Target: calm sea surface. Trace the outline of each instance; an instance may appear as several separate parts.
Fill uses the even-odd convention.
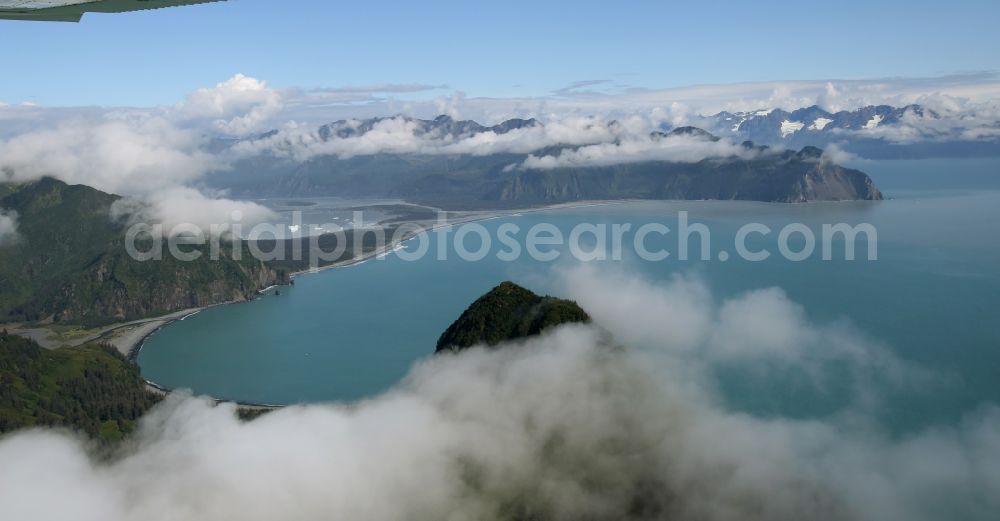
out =
[[[624,261],[612,262],[654,281],[680,271],[698,273],[719,298],[769,286],[780,286],[817,321],[847,320],[866,336],[892,349],[899,357],[951,376],[949,383],[892,397],[886,423],[901,428],[952,419],[986,402],[1000,403],[1000,159],[863,162],[854,165],[869,173],[890,199],[882,202],[793,205],[735,202],[638,202],[531,213],[481,222],[495,237],[496,227],[511,221],[525,230],[540,221],[552,223],[568,234],[576,223],[663,223],[676,230],[677,211],[688,211],[691,220],[710,226],[714,258],[720,249],[732,254],[728,262],[677,261],[675,255],[659,263],[638,260],[627,237]],[[166,327],[149,339],[138,357],[145,377],[170,388],[189,388],[215,397],[276,404],[365,398],[388,388],[402,377],[413,362],[431,354],[438,336],[476,297],[507,278],[542,292],[556,291],[546,283],[553,269],[571,264],[565,250],[557,262],[538,262],[525,255],[513,262],[499,261],[493,253],[481,262],[464,262],[449,248],[449,260],[439,261],[433,254],[408,262],[393,254],[355,266],[299,276],[296,285],[249,303],[213,308]],[[866,247],[859,243],[858,260],[826,262],[817,256],[802,262],[787,261],[776,254],[764,262],[741,261],[731,250],[736,229],[748,222],[761,222],[776,230],[769,238],[750,243],[776,252],[776,231],[789,222],[803,222],[818,233],[823,223],[872,223],[878,230],[878,261],[865,261]],[[805,400],[746,385],[738,375],[727,375],[723,385],[734,405],[760,414],[777,413],[807,416],[832,406],[828,400]],[[437,250],[437,234],[428,236],[431,253]],[[466,243],[469,250],[478,249],[475,234]],[[662,245],[676,252],[676,236]],[[833,249],[842,259],[843,243]]]

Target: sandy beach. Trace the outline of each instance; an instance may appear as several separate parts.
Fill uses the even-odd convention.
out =
[[[181,319],[205,308],[191,308],[160,316],[109,325],[89,330],[82,330],[59,326],[46,326],[24,327],[17,324],[5,325],[9,333],[32,339],[45,349],[54,349],[79,346],[90,342],[102,342],[112,345],[126,357],[132,350],[141,343],[144,338],[162,326],[174,320]]]
[[[635,201],[630,199],[620,200],[594,200],[559,203],[548,205],[515,209],[453,212],[461,215],[443,222],[436,220],[411,220],[406,223],[421,227],[424,234],[443,228],[504,217],[520,216],[524,214],[548,211],[626,203]],[[290,274],[293,276],[320,272],[331,269],[340,268],[356,265],[377,257],[383,256],[395,250],[401,245],[417,237],[420,233],[413,233],[400,240],[394,241],[390,239],[384,247],[364,253],[357,257],[331,263],[327,265],[301,270]],[[399,224],[399,222],[389,220],[377,223],[380,227],[388,223]]]

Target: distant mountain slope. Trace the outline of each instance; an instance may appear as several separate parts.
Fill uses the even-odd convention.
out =
[[[494,179],[481,199],[507,202],[536,204],[591,199],[729,200],[747,200],[773,202],[795,202],[845,200],[880,200],[883,196],[868,176],[862,172],[819,160],[820,150],[807,147],[799,152],[787,152],[779,155],[749,160],[734,159],[720,160],[705,160],[695,163],[648,162],[584,168],[561,168],[549,170],[528,170]],[[419,200],[433,203],[434,195],[425,194]]]
[[[546,169],[517,167],[533,156],[556,156],[578,150],[580,146],[560,145],[544,147],[528,153],[503,152],[486,155],[423,153],[379,153],[353,156],[321,155],[299,162],[263,156],[244,161],[231,171],[213,174],[208,183],[242,195],[265,196],[332,195],[350,197],[391,197],[453,209],[529,206],[587,199],[734,199],[776,202],[798,202],[828,200],[878,200],[882,195],[865,173],[832,164],[814,146],[780,153],[746,142],[743,148],[756,151],[749,160],[738,157],[715,157],[695,162],[674,162],[661,160],[625,161],[609,166],[584,165]],[[419,136],[468,136],[488,132],[502,134],[516,129],[542,125],[534,120],[510,120],[491,127],[441,116],[433,120],[402,119]],[[319,134],[323,140],[347,139],[368,133],[384,118],[359,121],[342,121],[321,127]],[[677,137],[690,141],[717,142],[719,138],[699,128],[683,127],[667,133],[652,133],[650,140]]]
[[[0,246],[0,321],[53,321],[94,324],[125,320],[227,301],[253,298],[258,290],[282,280],[284,276],[246,254],[238,262],[225,255],[218,261],[209,261],[207,254],[197,261],[181,262],[166,254],[162,261],[136,261],[127,254],[124,243],[124,224],[111,220],[110,207],[119,198],[82,185],[71,186],[54,179],[46,178],[30,184],[6,187],[0,194],[0,208],[18,213],[20,241]]]
[[[461,350],[478,344],[490,346],[502,342],[536,335],[549,328],[565,323],[590,322],[590,316],[573,301],[538,295],[507,280],[479,298],[441,335],[436,348],[436,352]]]
[[[720,128],[726,128],[743,138],[766,144],[774,143],[776,138],[789,138],[793,136],[824,134],[834,134],[838,130],[850,130],[873,129],[881,125],[892,125],[898,123],[908,112],[921,117],[925,116],[938,117],[933,111],[927,111],[918,105],[910,105],[900,108],[884,105],[863,107],[852,111],[828,112],[814,105],[789,112],[779,109],[737,113],[722,112],[713,116],[720,124]]]
[[[825,147],[834,143],[847,151],[867,158],[884,159],[934,157],[963,157],[971,155],[1000,155],[1000,140],[971,138],[954,129],[942,128],[929,123],[940,123],[941,115],[920,105],[913,104],[902,107],[884,105],[868,106],[848,111],[829,112],[815,105],[790,111],[779,109],[769,109],[744,112],[723,112],[700,118],[699,123],[722,137],[738,140],[750,140],[761,144],[794,148],[809,146]],[[922,127],[936,139],[914,139],[913,132],[899,132],[899,136],[913,142],[899,142],[886,138],[896,134],[892,131],[909,123]]]
[[[485,126],[471,120],[456,120],[446,115],[441,115],[432,120],[404,117],[397,118],[414,126],[414,134],[420,136],[431,136],[442,137],[446,136],[463,137],[489,132],[501,135],[516,129],[540,125],[536,119],[511,119],[493,126]],[[373,118],[364,120],[342,120],[320,127],[318,132],[321,139],[344,138],[363,135],[372,130],[377,124],[392,118]]]
[[[2,332],[0,336],[0,434],[23,428],[39,426],[55,426],[68,428],[105,441],[115,441],[133,430],[139,417],[160,399],[157,395],[148,391],[137,366],[128,362],[113,348],[94,344],[50,351],[43,349],[30,340]]]

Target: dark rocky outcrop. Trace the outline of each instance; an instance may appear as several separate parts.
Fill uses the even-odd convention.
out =
[[[585,323],[590,321],[589,315],[573,301],[538,295],[510,281],[505,281],[471,304],[454,323],[450,325],[438,340],[436,351],[457,351],[476,345],[492,346],[502,342],[520,339],[536,335],[549,328],[565,323]]]

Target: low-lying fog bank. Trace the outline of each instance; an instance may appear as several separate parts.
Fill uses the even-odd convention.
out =
[[[702,282],[679,277],[657,286],[635,278],[580,268],[560,273],[559,284],[591,314],[596,324],[565,326],[521,345],[432,357],[415,367],[406,380],[390,392],[359,404],[288,407],[246,423],[237,420],[234,407],[176,394],[145,418],[139,435],[110,462],[93,459],[84,443],[61,432],[23,432],[0,441],[0,518],[43,520],[287,520],[634,519],[744,520],[749,519],[987,519],[1000,508],[1000,410],[990,406],[958,423],[898,438],[887,435],[877,422],[881,405],[874,385],[932,386],[941,376],[903,362],[843,324],[815,324],[778,289],[763,290],[718,303]],[[736,364],[764,380],[795,373],[819,388],[829,384],[829,365],[849,381],[850,403],[833,414],[807,419],[760,417],[734,411],[719,394],[715,370]]]

